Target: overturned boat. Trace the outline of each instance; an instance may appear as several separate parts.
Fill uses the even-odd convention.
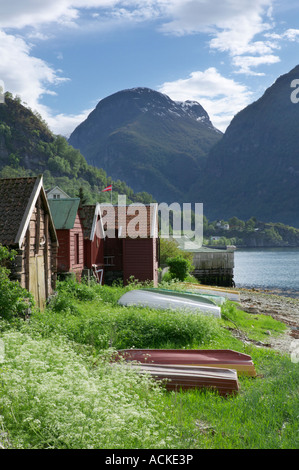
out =
[[[137,289],[126,292],[119,300],[118,303],[124,306],[133,306],[146,307],[158,309],[183,310],[195,313],[201,313],[214,316],[220,318],[221,316],[221,309],[216,303],[209,298],[196,294],[172,291],[165,291],[157,289]]]
[[[180,349],[125,349],[117,351],[116,359],[122,359],[125,361],[135,361],[143,364],[154,365],[152,364],[185,366],[208,367],[214,367],[218,369],[234,369],[240,375],[245,375],[255,377],[257,374],[251,356],[231,350],[216,349],[210,350],[202,350],[198,349],[194,350]]]
[[[217,305],[222,305],[226,301],[225,297],[220,295],[203,292],[199,292],[195,290],[190,290],[192,291],[187,290],[177,291],[171,289],[159,288],[144,288],[143,290],[151,292],[159,293],[165,295],[175,296],[188,299],[189,298],[197,299],[202,302],[205,303]]]
[[[240,292],[236,290],[217,286],[210,286],[199,284],[188,283],[184,282],[183,284],[182,282],[182,287],[186,288],[190,291],[194,293],[196,292],[200,294],[203,294],[219,296],[223,297],[226,299],[233,301],[239,302],[240,300]]]
[[[231,395],[237,393],[239,389],[238,376],[235,370],[217,368],[176,365],[154,364],[139,364],[134,362],[129,365],[139,373],[148,374],[154,379],[158,381],[163,381],[167,390],[170,391],[175,391],[186,390],[194,388],[201,389],[208,389],[216,391],[223,396]]]

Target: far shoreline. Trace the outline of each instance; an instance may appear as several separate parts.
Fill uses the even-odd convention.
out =
[[[286,297],[290,297],[295,299],[299,299],[299,290],[285,289],[284,289],[277,287],[268,287],[244,285],[235,285],[234,289],[240,291],[245,292],[249,292],[257,294],[276,295]]]

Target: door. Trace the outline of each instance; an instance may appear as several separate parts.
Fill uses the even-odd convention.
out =
[[[38,307],[42,310],[44,309],[46,299],[45,276],[45,272],[44,259],[43,254],[39,256],[31,257],[29,261],[29,290],[32,294]]]

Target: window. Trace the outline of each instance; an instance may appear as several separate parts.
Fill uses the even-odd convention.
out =
[[[74,260],[75,264],[80,264],[80,249],[79,240],[80,242],[79,234],[75,234],[74,237]]]
[[[104,265],[107,266],[115,266],[115,256],[107,255],[109,256],[104,256]]]

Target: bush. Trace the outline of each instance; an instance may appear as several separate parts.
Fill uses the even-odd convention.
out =
[[[26,289],[22,288],[17,281],[10,281],[9,276],[10,272],[8,268],[4,266],[9,261],[13,260],[15,253],[0,245],[0,316],[5,319],[10,320],[16,316],[25,315],[33,304],[33,297]]]
[[[174,279],[178,279],[179,281],[183,281],[187,278],[192,266],[191,262],[187,259],[179,255],[173,258],[169,258],[167,259],[167,263],[169,267],[169,273],[171,278]]]
[[[167,264],[167,259],[172,258],[179,256],[189,260],[191,263],[193,259],[193,254],[188,252],[186,252],[180,249],[176,241],[172,239],[168,239],[160,238],[160,264],[162,267]]]

